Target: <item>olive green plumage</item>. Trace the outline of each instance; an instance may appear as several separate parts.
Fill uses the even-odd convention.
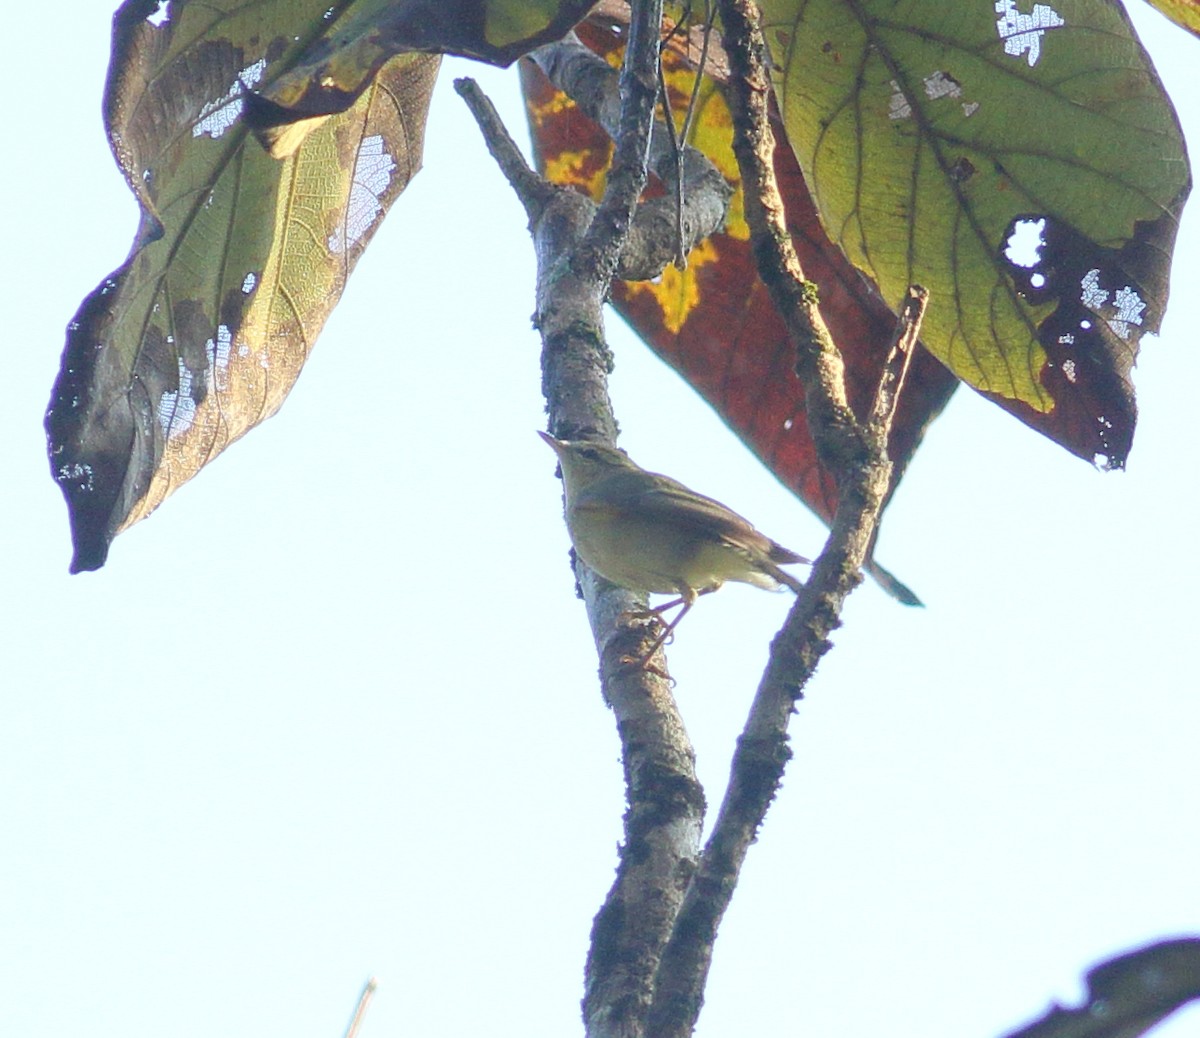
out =
[[[669,477],[644,470],[622,452],[604,444],[587,441],[563,441],[540,433],[558,456],[565,486],[567,526],[577,553],[585,563],[608,581],[637,592],[675,594],[679,600],[659,608],[655,613],[681,603],[684,607],[655,646],[661,643],[699,596],[715,590],[727,581],[737,581],[773,591],[783,584],[797,592],[804,585],[780,566],[809,561],[756,530],[751,523],[721,503],[698,493]]]

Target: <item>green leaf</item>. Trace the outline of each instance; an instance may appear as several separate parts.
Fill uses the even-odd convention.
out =
[[[1141,333],[1158,329],[1166,303],[1169,257],[1190,177],[1182,135],[1170,104],[1120,5],[1102,0],[952,4],[932,1],[762,0],[783,122],[829,233],[888,300],[900,297],[911,282],[932,290],[922,340],[957,376],[977,388],[1037,413],[1082,407],[1090,415],[1092,451],[1106,464],[1121,465],[1131,440],[1135,411],[1129,375]],[[1039,228],[1042,242],[1020,256],[1012,239]]]
[[[170,4],[166,20],[156,18],[156,2],[127,2],[117,14],[104,115],[115,155],[143,210],[129,258],[84,301],[71,326],[47,417],[52,471],[68,500],[75,544],[74,571],[102,566],[112,537],[150,512],[218,453],[280,407],[381,218],[420,165],[424,124],[438,58],[408,54],[387,62],[349,110],[320,122],[285,161],[272,158],[255,142],[240,117],[247,91],[272,83],[319,33],[327,4],[286,0]]]

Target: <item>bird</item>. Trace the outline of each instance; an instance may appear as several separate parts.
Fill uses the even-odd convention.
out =
[[[678,596],[674,600],[636,615],[657,617],[665,626],[640,662],[644,668],[701,596],[715,591],[729,580],[773,591],[785,586],[798,593],[805,585],[781,566],[811,562],[758,531],[749,521],[720,502],[696,492],[668,476],[644,470],[625,453],[604,443],[587,440],[568,441],[538,432],[558,457],[565,489],[566,524],[577,555],[602,578],[631,591]],[[680,612],[667,624],[663,614],[681,605]]]

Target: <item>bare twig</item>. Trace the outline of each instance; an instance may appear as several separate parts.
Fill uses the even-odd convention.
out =
[[[628,40],[620,79],[621,111],[613,161],[601,205],[579,246],[572,254],[572,268],[582,279],[599,280],[606,286],[616,271],[619,258],[638,199],[646,184],[648,155],[654,122],[654,109],[658,91],[659,31],[662,14],[662,0],[639,0],[632,4]]]
[[[362,1022],[369,1004],[377,988],[377,980],[372,976],[366,982],[361,992],[354,1012],[345,1034],[345,1038],[357,1038]]]
[[[699,57],[696,68],[696,72],[681,134],[682,141],[686,145],[691,133],[697,108],[700,88],[708,65],[715,20],[715,7],[712,0],[705,0],[705,19]]]
[[[919,338],[919,332],[928,303],[929,293],[922,285],[911,285],[901,305],[898,320],[889,348],[875,397],[869,422],[870,433],[882,448],[886,448],[887,436],[893,422],[898,402]]]
[[[531,222],[540,217],[554,197],[556,189],[531,169],[492,105],[472,78],[459,78],[454,81],[455,90],[467,104],[482,132],[487,147],[524,207]]]
[[[612,443],[616,437],[616,424],[607,390],[607,375],[612,360],[604,339],[601,307],[603,296],[594,283],[583,282],[563,267],[586,231],[596,210],[594,204],[577,193],[548,184],[529,169],[490,102],[472,79],[460,79],[454,84],[476,118],[488,146],[527,211],[538,262],[537,310],[534,320],[543,337],[543,387],[555,433],[568,438],[590,438]],[[627,595],[631,609],[639,600]]]
[[[686,251],[684,245],[684,230],[683,207],[684,192],[682,144],[674,120],[669,91],[661,61],[658,68],[659,87],[663,119],[670,145],[675,169],[674,175],[675,227],[675,238],[676,256],[674,261],[678,270],[682,271],[686,269]]]

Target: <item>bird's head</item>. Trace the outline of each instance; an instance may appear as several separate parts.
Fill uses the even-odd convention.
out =
[[[622,451],[599,442],[583,440],[575,441],[560,440],[543,432],[538,433],[553,450],[559,458],[564,480],[569,494],[581,491],[597,480],[618,471],[634,469],[639,467]]]

